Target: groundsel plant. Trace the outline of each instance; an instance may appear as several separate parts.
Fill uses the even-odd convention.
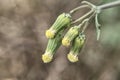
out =
[[[70,51],[67,56],[68,60],[73,63],[79,61],[78,56],[82,48],[85,43],[86,37],[85,38],[85,33],[84,33],[87,28],[89,25],[90,20],[93,19],[95,20],[96,31],[97,35],[97,40],[99,40],[100,36],[100,31],[101,33],[100,26],[100,25],[98,21],[98,16],[102,11],[102,10],[117,6],[120,6],[120,0],[116,1],[109,3],[98,6],[95,5],[91,3],[86,1],[82,1],[81,4],[82,5],[75,8],[68,13],[63,13],[58,16],[56,20],[51,27],[47,30],[46,29],[46,34],[45,32],[47,39],[48,37],[48,42],[45,52],[42,56],[42,59],[44,63],[48,63],[52,61],[53,57],[57,50],[60,46],[62,44],[63,46],[70,47]],[[73,14],[79,10],[84,9],[86,9],[87,8],[91,9],[85,14],[79,18],[75,20],[72,19]],[[66,30],[66,29],[68,30],[65,35],[63,34]]]

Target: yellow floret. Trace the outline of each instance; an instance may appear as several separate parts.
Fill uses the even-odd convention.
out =
[[[78,61],[78,56],[75,55],[71,53],[70,52],[67,56],[67,57],[70,62],[74,62],[73,63]]]
[[[52,61],[53,57],[52,55],[48,54],[43,54],[42,57],[42,59],[44,63],[48,63]]]
[[[53,31],[49,29],[50,30],[46,30],[46,37],[49,38],[54,38],[55,34],[54,31]]]
[[[67,46],[67,47],[70,46],[70,42],[68,38],[63,38],[62,41],[62,45]]]

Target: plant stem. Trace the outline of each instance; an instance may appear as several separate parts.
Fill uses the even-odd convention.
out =
[[[72,14],[79,10],[80,9],[87,7],[89,6],[87,5],[84,5],[77,7],[70,11],[70,14]]]
[[[120,6],[120,0],[118,0],[116,1],[104,4],[96,7],[99,8],[97,9],[101,10],[110,8],[118,6]]]
[[[76,20],[71,23],[73,24],[79,22],[80,22],[86,18],[95,11],[92,10],[94,9],[91,10],[87,13],[81,17]]]

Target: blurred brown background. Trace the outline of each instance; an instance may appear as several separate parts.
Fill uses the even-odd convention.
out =
[[[120,7],[116,8],[112,8],[107,10],[104,10],[101,14],[99,18],[101,25],[102,33],[99,41],[96,41],[96,34],[95,30],[94,21],[92,21],[88,28],[86,32],[87,40],[85,45],[82,50],[80,55],[79,56],[79,62],[75,63],[71,63],[67,60],[66,56],[69,50],[69,49],[62,46],[59,49],[55,55],[54,59],[51,63],[47,64],[44,64],[41,59],[41,55],[44,53],[47,43],[47,39],[45,36],[45,30],[49,28],[55,20],[58,15],[63,12],[67,12],[76,7],[80,5],[81,0],[0,0],[0,80],[120,80],[120,32]],[[103,4],[109,2],[114,1],[116,0],[88,0],[91,2],[97,5]],[[84,13],[85,9],[84,10],[80,12],[75,16],[79,16]]]

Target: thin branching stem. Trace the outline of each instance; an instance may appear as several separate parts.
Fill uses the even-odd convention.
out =
[[[98,6],[96,7],[101,10],[110,8],[118,6],[120,6],[120,0],[116,0],[118,1],[115,1],[108,3]]]
[[[83,8],[90,7],[87,5],[81,5],[83,6],[79,6],[70,11],[70,14],[72,14],[79,10]]]
[[[72,24],[83,21],[84,19],[88,17],[88,16],[94,12],[93,8],[92,10],[91,10],[87,13],[81,17],[76,20],[72,22]]]

